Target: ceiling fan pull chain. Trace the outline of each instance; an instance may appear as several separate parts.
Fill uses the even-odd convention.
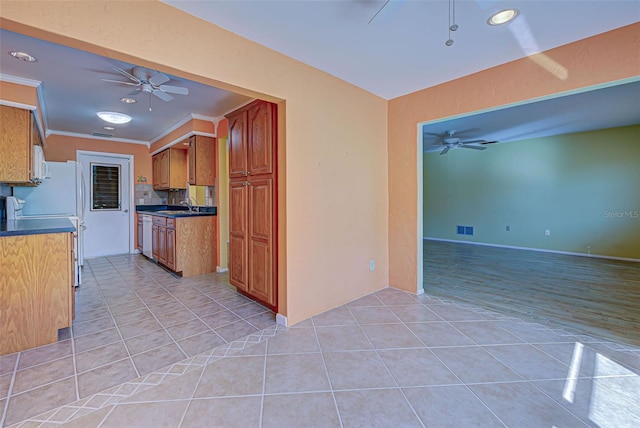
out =
[[[448,7],[449,20],[448,21],[449,26],[448,27],[448,33],[449,37],[447,41],[445,43],[446,46],[452,46],[454,42],[452,38],[451,37],[451,32],[454,27],[454,24],[452,24],[452,1],[456,1],[454,0],[449,0]],[[457,29],[457,26],[455,26],[455,29]],[[455,11],[454,9],[454,13],[455,15]]]

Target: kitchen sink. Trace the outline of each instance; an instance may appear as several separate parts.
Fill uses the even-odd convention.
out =
[[[162,210],[154,212],[160,214],[173,215],[198,215],[202,213],[198,212],[191,212],[187,210]]]

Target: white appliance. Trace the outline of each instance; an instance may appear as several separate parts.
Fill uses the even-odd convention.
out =
[[[149,215],[142,215],[143,227],[143,255],[151,259],[153,258],[152,249],[152,217]]]
[[[38,145],[33,145],[33,182],[41,183],[45,178],[48,174],[48,163],[45,161],[44,154],[42,147]]]
[[[22,216],[22,209],[25,201],[17,198],[13,196],[6,196],[6,216],[7,220],[14,220],[17,218]]]
[[[86,204],[84,192],[84,176],[80,162],[73,161],[65,162],[47,162],[48,174],[40,185],[33,187],[13,187],[14,197],[24,201],[20,218],[68,218],[73,222],[77,223],[76,227],[75,252],[79,268],[84,265],[84,247],[83,232],[86,227],[84,223],[84,216]],[[78,267],[77,284],[80,284],[80,275],[81,271]]]

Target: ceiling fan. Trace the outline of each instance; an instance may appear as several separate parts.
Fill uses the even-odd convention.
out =
[[[133,91],[127,95],[134,96],[143,92],[152,94],[167,102],[172,100],[173,98],[169,93],[184,95],[188,95],[188,88],[167,85],[163,84],[171,80],[164,74],[145,68],[137,66],[133,68],[131,73],[119,68],[114,67],[114,70],[123,75],[131,80],[131,82],[102,79],[101,80],[108,82],[121,84],[138,87]]]
[[[481,144],[483,145],[496,143],[496,141],[491,142],[481,139],[472,140],[466,141],[462,141],[461,138],[454,136],[456,130],[448,130],[444,135],[436,134],[431,134],[427,133],[425,134],[437,136],[441,142],[435,146],[444,146],[443,150],[439,154],[443,155],[453,148],[464,148],[476,150],[485,150],[486,147],[474,145],[475,144]]]

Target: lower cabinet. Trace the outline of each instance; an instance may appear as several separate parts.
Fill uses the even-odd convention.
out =
[[[180,274],[184,277],[214,272],[216,265],[216,241],[215,216],[202,216],[171,218],[160,216],[152,216],[152,255],[156,261],[169,269]]]
[[[70,327],[74,317],[74,270],[73,233],[61,233],[39,234],[0,237],[0,356],[52,343],[58,341],[58,329]]]

